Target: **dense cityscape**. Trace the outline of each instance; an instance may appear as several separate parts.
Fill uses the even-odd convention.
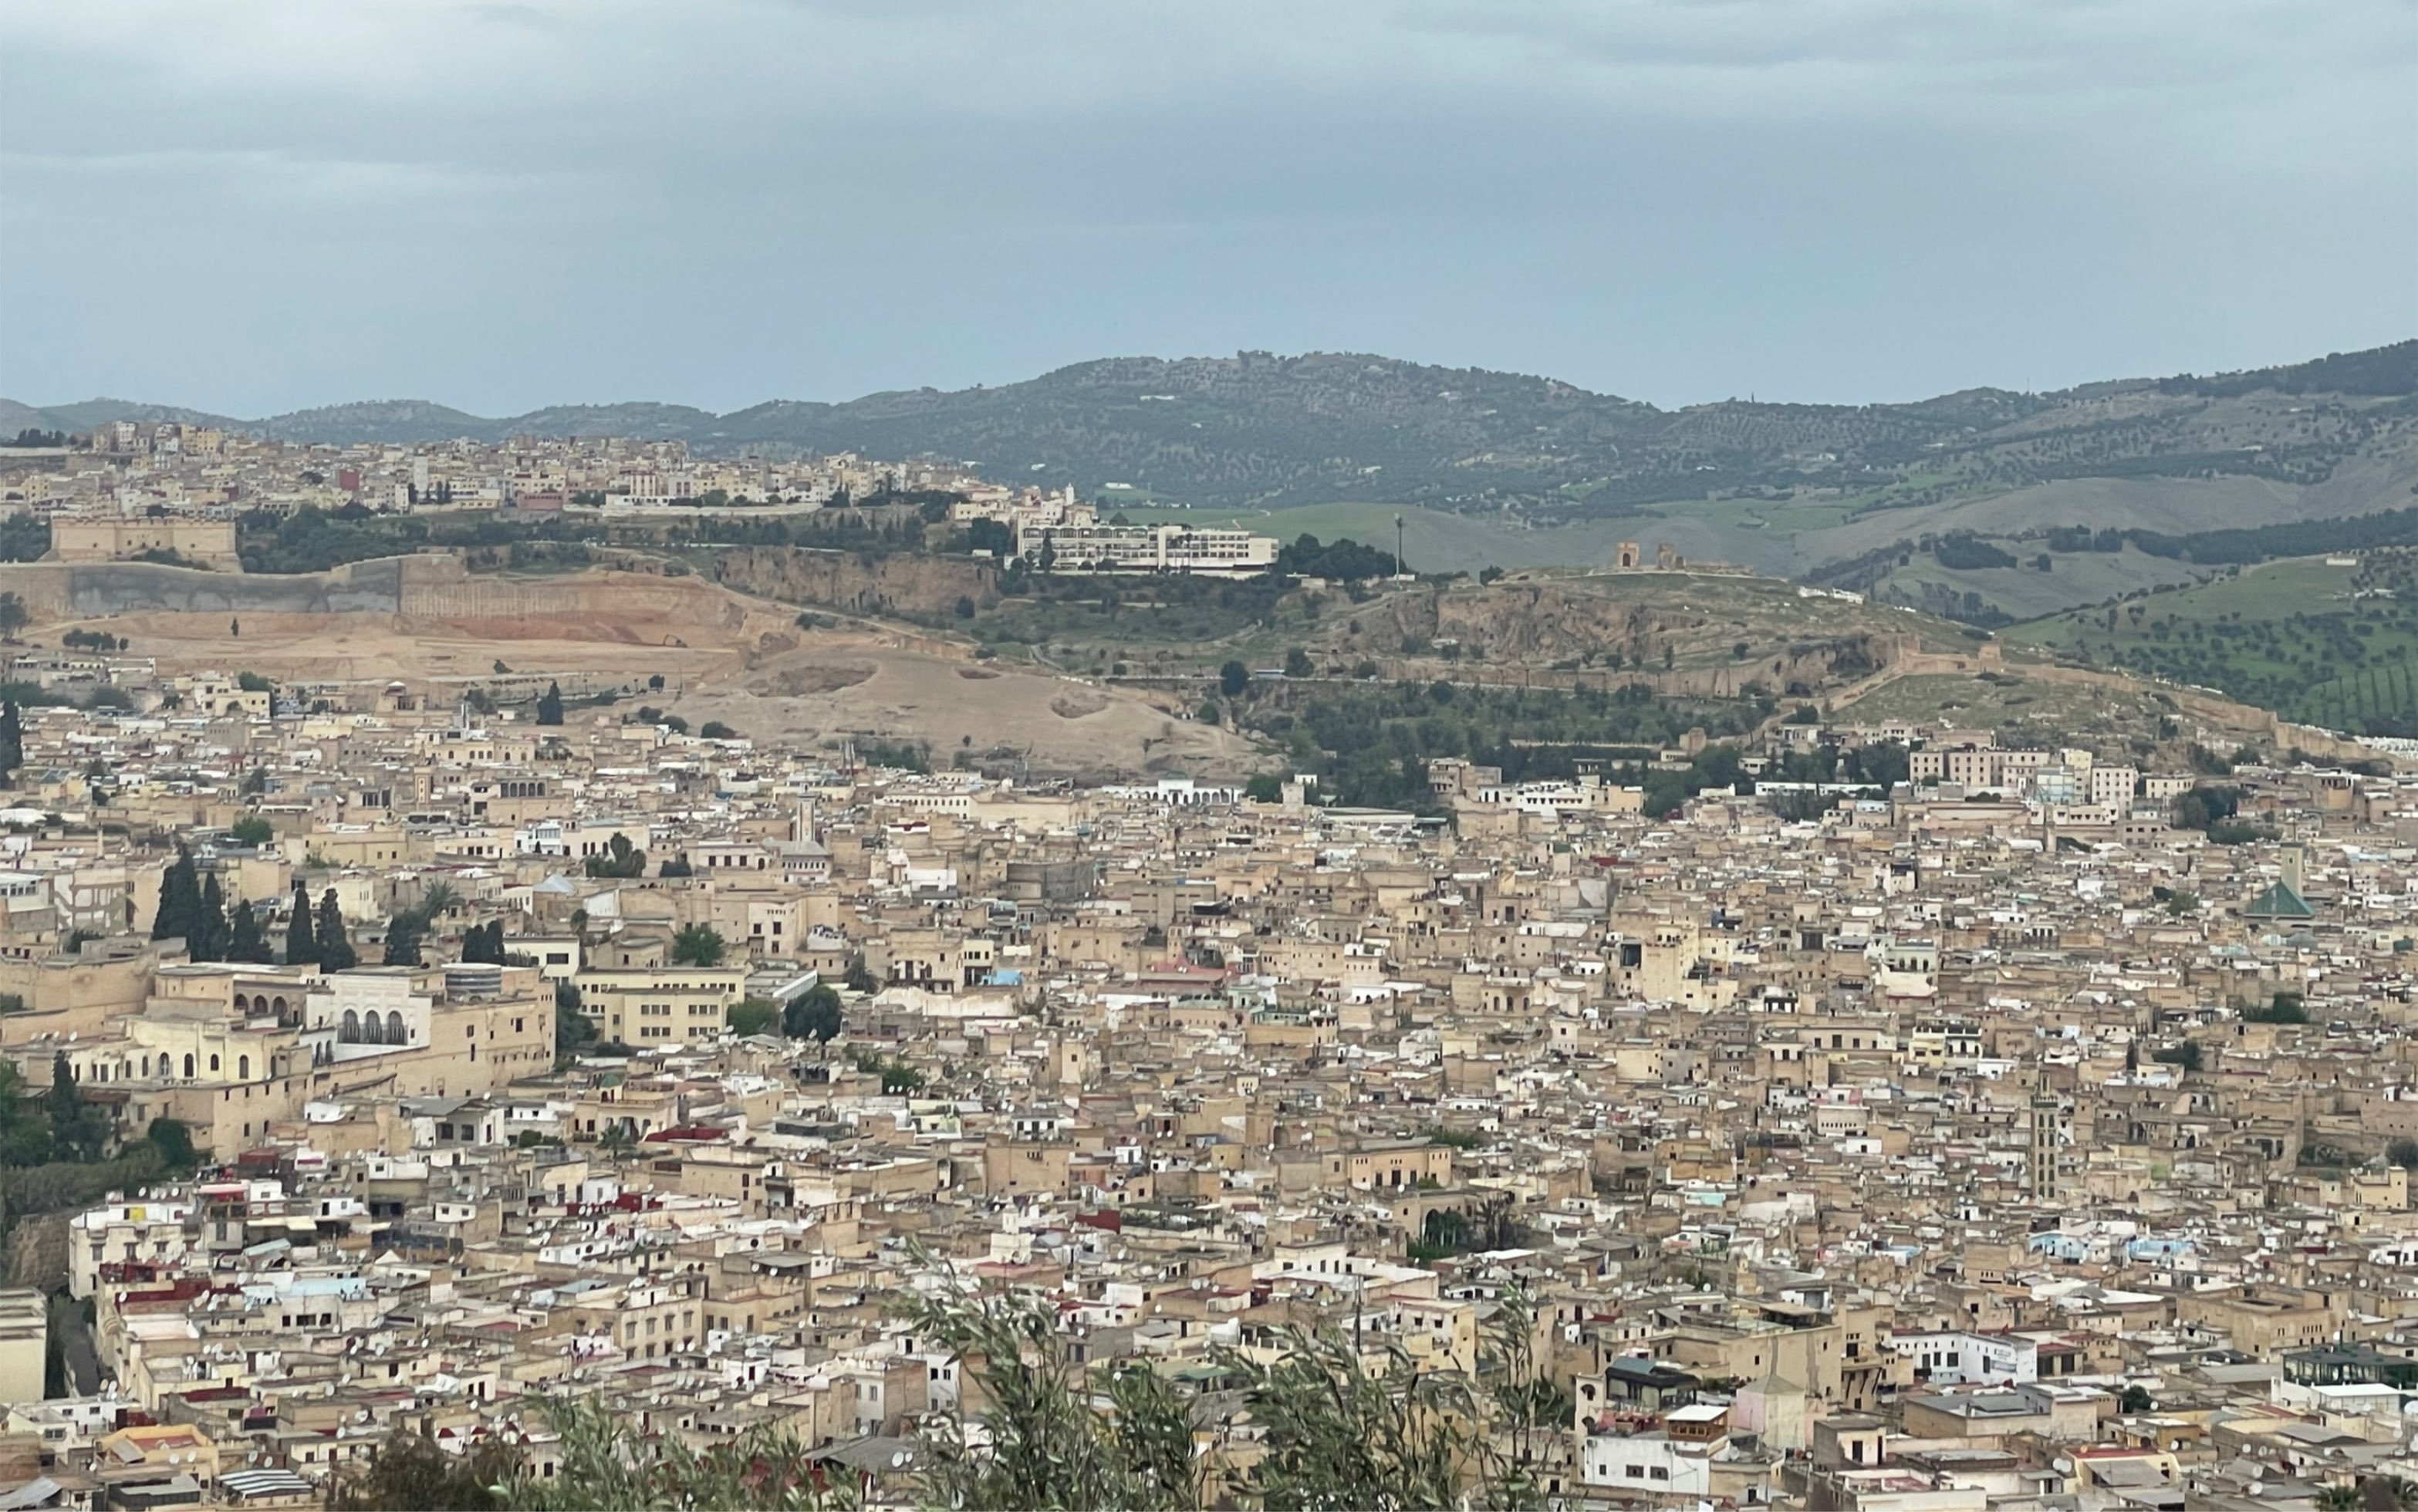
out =
[[[280,680],[251,671],[238,622],[210,667],[145,646],[195,593],[287,592],[245,568],[238,518],[672,516],[906,509],[970,564],[1097,577],[1085,547],[1033,566],[1056,542],[1134,532],[1064,493],[851,457],[694,466],[674,447],[604,441],[330,450],[244,441],[160,423],[17,451],[5,479],[25,562],[0,568],[14,633],[0,764],[12,773],[0,970],[8,1272],[1,1389],[16,1506],[535,1504],[621,1466],[632,1504],[710,1504],[715,1475],[751,1500],[1015,1505],[1038,1474],[1076,1475],[1043,1503],[1588,1505],[1942,1509],[2313,1506],[2417,1474],[2399,1413],[2418,1376],[2418,1079],[2408,1046],[2418,806],[2392,741],[2319,756],[2193,722],[2160,743],[2031,744],[1988,729],[1785,703],[1740,733],[1517,773],[1467,756],[1427,758],[1413,802],[1342,802],[1315,769],[1069,780],[929,762],[864,733],[769,741],[632,706],[664,680],[548,673]],[[1595,582],[1725,581],[1663,554],[1595,570]],[[397,616],[401,634],[483,580],[454,564]],[[1355,603],[1422,591],[1370,552]],[[1321,680],[1311,658],[1220,690],[1240,723],[1262,678]],[[1452,591],[1537,591],[1538,573]]]
[[[2405,1512],[2418,1504],[2418,98],[2410,0],[2142,0],[1911,7],[1895,0],[1385,0],[866,4],[859,0],[7,0],[0,40],[0,1512]]]

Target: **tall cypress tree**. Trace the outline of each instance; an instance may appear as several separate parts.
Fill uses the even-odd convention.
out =
[[[425,920],[420,915],[409,911],[393,916],[390,921],[381,964],[389,966],[419,966],[423,964],[421,946],[426,930]]]
[[[564,725],[564,707],[559,682],[550,682],[549,687],[538,701],[535,723],[540,725],[559,726]]]
[[[225,911],[223,891],[218,876],[213,872],[203,884],[193,929],[188,939],[190,957],[196,961],[222,961],[227,958],[229,925]]]
[[[163,868],[159,888],[151,938],[156,940],[174,938],[182,931],[184,922],[178,905],[179,877],[179,860],[172,858]]]
[[[9,780],[23,764],[22,722],[19,706],[13,699],[0,700],[0,780]]]
[[[176,858],[169,863],[162,876],[158,908],[152,932],[153,939],[184,939],[190,941],[200,923],[202,899],[197,869],[182,842],[177,843]]]
[[[65,1051],[54,1054],[52,1085],[46,1100],[52,1125],[52,1159],[89,1164],[101,1158],[109,1136],[108,1115],[84,1097]]]
[[[321,960],[321,954],[315,937],[312,906],[303,883],[297,879],[291,903],[287,932],[285,959],[288,965],[318,965]]]
[[[228,939],[225,953],[226,959],[236,962],[268,964],[273,957],[250,900],[239,900],[230,914]]]
[[[359,965],[358,954],[350,943],[335,890],[331,887],[325,891],[319,904],[314,929],[320,965],[325,971],[332,972],[351,970]]]

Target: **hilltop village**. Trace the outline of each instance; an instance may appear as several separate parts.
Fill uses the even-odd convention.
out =
[[[1464,762],[1431,768],[1432,802],[1397,812],[1329,806],[1309,783],[1055,787],[897,770],[574,710],[558,725],[421,709],[297,716],[236,684],[176,686],[176,708],[17,710],[0,944],[0,1046],[23,1095],[8,1136],[78,1145],[111,1189],[11,1197],[10,1271],[22,1285],[0,1321],[11,1506],[306,1504],[406,1434],[456,1457],[497,1445],[550,1474],[563,1441],[536,1404],[573,1392],[652,1445],[777,1428],[876,1505],[911,1500],[928,1421],[994,1405],[896,1304],[957,1285],[1037,1296],[1077,1361],[1139,1363],[1195,1396],[1203,1463],[1248,1464],[1265,1429],[1219,1375],[1294,1327],[1328,1328],[1369,1369],[1480,1381],[1518,1368],[1550,1407],[1521,1452],[1541,1493],[1563,1504],[1945,1508],[2290,1507],[2417,1467],[2399,1407],[2418,1380],[2418,1073],[2409,1047],[2418,795],[2392,779],[2300,765],[2165,776],[1941,729],[1784,725],[1747,771],[1811,746],[1906,752],[1905,778],[1804,817],[1799,787],[1707,789],[1662,818],[1599,776],[1523,786]],[[2220,788],[2236,834],[2168,822]]]
[[[977,554],[1002,559],[1016,556],[1088,572],[1252,575],[1276,564],[1278,541],[1242,529],[1101,520],[1096,505],[1076,500],[1072,486],[1011,488],[948,463],[879,461],[851,454],[696,458],[681,441],[520,436],[497,443],[296,445],[182,422],[115,421],[75,437],[29,433],[0,451],[0,506],[23,527],[48,527],[47,551],[15,549],[0,536],[0,558],[90,562],[130,560],[239,572],[238,517],[484,515],[516,524],[639,525],[715,518],[783,523],[868,499],[947,501],[934,522],[996,527]]]

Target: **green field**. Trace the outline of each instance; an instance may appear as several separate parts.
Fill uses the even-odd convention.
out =
[[[1941,566],[1934,554],[1918,552],[1871,586],[1876,598],[1982,621],[1979,614],[1963,612],[1970,603],[1996,610],[2017,621],[2038,619],[2165,586],[2188,585],[2211,574],[2213,570],[2127,547],[2118,552],[2053,553],[2051,572],[2041,573],[2034,564],[2041,553],[2035,543],[2009,543],[2006,549],[2020,554],[2022,566],[1955,570]]]
[[[1718,529],[1768,530],[1782,534],[1831,528],[1844,524],[1858,514],[1859,496],[1814,499],[1737,497],[1709,500],[1676,501],[1651,506],[1649,513],[1660,518],[1684,518]]]
[[[2011,629],[2006,638],[2093,664],[2124,667],[2187,683],[2211,687],[2299,721],[2362,733],[2400,735],[2418,728],[2418,553],[2388,550],[2364,553],[2358,566],[2329,566],[2324,558],[2300,557],[2262,564],[2197,586],[2140,594],[2112,607],[2075,610]]]

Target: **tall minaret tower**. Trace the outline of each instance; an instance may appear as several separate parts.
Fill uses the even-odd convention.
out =
[[[2062,1156],[2062,1111],[2058,1097],[2043,1092],[2030,1099],[2027,1172],[2029,1198],[2036,1201],[2054,1201],[2061,1196]]]

